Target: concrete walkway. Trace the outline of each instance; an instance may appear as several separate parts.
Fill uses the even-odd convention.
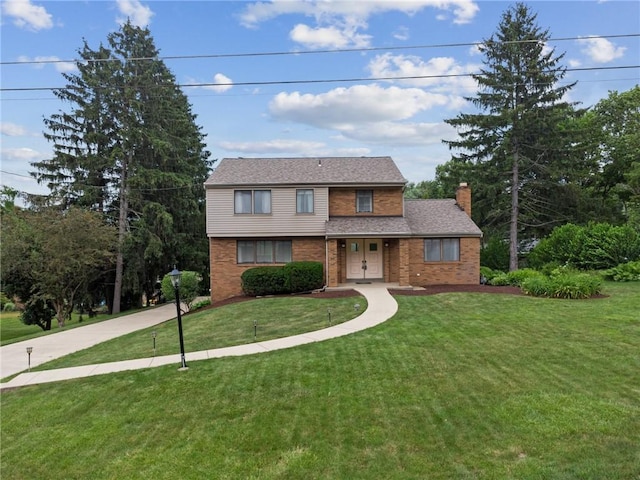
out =
[[[26,346],[32,346],[31,367],[125,334],[161,323],[176,316],[175,304],[170,304],[115,319],[30,340],[0,347],[0,379],[27,369]],[[186,353],[187,364],[192,361],[260,353],[321,341],[346,335],[375,326],[392,317],[397,311],[397,303],[387,290],[390,284],[358,284],[351,287],[366,298],[369,307],[361,315],[349,321],[320,330],[294,336],[230,347]],[[23,373],[9,381],[0,384],[0,389],[11,388],[122,371],[155,367],[170,364],[180,365],[180,354],[170,355],[58,369]]]

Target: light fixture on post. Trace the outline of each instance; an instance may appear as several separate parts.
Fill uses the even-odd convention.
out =
[[[26,346],[26,350],[28,355],[28,370],[30,373],[30,360],[31,354],[33,350],[33,347],[29,347],[31,346],[27,347]]]
[[[180,348],[181,362],[181,368],[178,370],[187,370],[188,368],[186,363],[184,346],[183,335],[181,312],[180,304],[179,291],[181,281],[181,277],[182,273],[174,266],[174,268],[169,274],[175,293],[175,299],[177,311],[177,316],[179,335]]]

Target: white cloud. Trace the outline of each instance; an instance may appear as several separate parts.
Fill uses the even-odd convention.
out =
[[[373,144],[380,144],[405,147],[410,146],[422,146],[432,144],[440,145],[443,139],[455,134],[455,130],[447,124],[443,123],[406,123],[380,122],[372,125],[356,126],[342,131],[343,135],[349,138],[360,141]]]
[[[446,106],[450,99],[444,95],[427,92],[421,89],[392,87],[385,88],[375,85],[359,85],[348,88],[337,88],[322,94],[279,93],[270,103],[269,110],[273,117],[282,120],[298,122],[322,128],[337,129],[341,131],[353,124],[373,123],[387,121],[396,121],[408,119],[420,112],[438,106]]]
[[[214,83],[217,85],[210,85],[203,88],[207,89],[212,90],[218,93],[222,93],[231,89],[234,86],[232,85],[233,81],[230,78],[221,73],[214,74]]]
[[[577,43],[585,47],[581,51],[593,61],[597,63],[607,63],[623,56],[626,49],[625,47],[618,47],[610,41],[601,37],[588,37],[577,40]]]
[[[26,129],[19,125],[8,122],[0,122],[0,134],[7,136],[25,136],[28,134]]]
[[[266,21],[281,15],[292,14],[300,14],[316,18],[318,22],[325,20],[329,17],[354,18],[365,20],[372,15],[393,11],[399,11],[409,15],[413,15],[426,8],[433,8],[446,11],[452,11],[454,18],[453,22],[458,24],[469,23],[480,9],[473,0],[421,0],[399,1],[380,0],[358,1],[314,1],[293,0],[291,1],[256,2],[247,5],[240,17],[241,23],[248,27],[255,27],[258,23]]]
[[[290,33],[290,38],[297,43],[304,45],[311,49],[326,48],[343,48],[352,46],[359,47],[365,47],[369,45],[371,36],[356,33],[355,28],[345,28],[341,29],[335,26],[313,28],[303,24],[299,24],[294,27]]]
[[[569,67],[574,68],[580,67],[582,64],[580,60],[574,59],[569,59],[568,62]]]
[[[452,134],[451,127],[443,123],[424,123],[407,121],[421,112],[440,106],[450,106],[451,98],[445,95],[427,92],[417,88],[402,88],[394,86],[384,88],[378,85],[359,85],[348,88],[338,88],[319,95],[292,93],[281,93],[275,96],[269,106],[269,110],[274,119],[301,123],[323,129],[334,130],[347,139],[374,144],[400,146],[421,146],[441,142],[441,139]]]
[[[408,40],[410,37],[409,30],[407,27],[401,26],[392,34],[394,38],[399,40],[404,41]]]
[[[6,0],[2,2],[2,11],[4,15],[13,18],[13,22],[16,26],[33,30],[39,30],[52,28],[53,24],[52,15],[47,12],[45,7],[34,5],[28,0]]]
[[[2,150],[2,156],[12,160],[30,161],[42,158],[44,156],[39,152],[27,147],[20,148],[11,148]]]
[[[422,58],[410,55],[394,55],[389,53],[374,57],[367,67],[374,78],[403,77],[414,77],[397,81],[401,84],[422,87],[428,87],[435,92],[445,93],[449,95],[474,93],[477,89],[477,85],[469,74],[479,71],[480,65],[472,64],[460,65],[453,57],[434,57],[425,62]],[[460,99],[455,103],[459,104]]]
[[[58,72],[66,73],[78,70],[75,62],[60,61],[60,58],[56,56],[37,56],[32,59],[26,56],[20,56],[18,59],[19,62],[38,62],[31,65],[37,69],[42,69],[47,64],[52,64]]]
[[[118,9],[123,16],[117,18],[117,22],[121,24],[126,23],[128,18],[134,26],[145,27],[149,25],[154,14],[150,7],[141,4],[140,0],[117,0],[117,5]]]
[[[260,23],[281,15],[296,14],[314,18],[316,25],[299,24],[289,33],[292,40],[309,48],[330,48],[365,47],[370,45],[371,36],[360,33],[368,28],[367,19],[373,15],[394,11],[399,11],[411,16],[422,10],[430,7],[453,13],[455,23],[469,23],[478,11],[478,6],[471,0],[421,0],[399,1],[379,0],[359,1],[336,1],[316,0],[308,1],[292,0],[288,1],[256,2],[248,4],[240,16],[241,23],[248,28],[254,28]],[[395,38],[408,38],[406,30],[394,33]]]
[[[316,151],[325,147],[325,143],[300,140],[282,139],[275,139],[267,141],[243,142],[235,142],[227,141],[221,142],[217,145],[225,150],[253,154],[260,154],[262,155],[275,153],[280,154],[288,154],[299,155],[303,152]]]

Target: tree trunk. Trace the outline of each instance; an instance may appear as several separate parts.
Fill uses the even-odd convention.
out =
[[[123,251],[124,242],[127,224],[128,198],[126,190],[128,157],[123,166],[122,174],[122,178],[120,190],[120,203],[118,229],[118,247],[116,261],[116,268],[112,309],[112,314],[120,313],[124,262]]]
[[[511,183],[511,209],[509,254],[510,252],[509,270],[512,271],[518,270],[518,225],[519,203],[519,154],[517,148],[515,148],[513,154],[512,176]]]

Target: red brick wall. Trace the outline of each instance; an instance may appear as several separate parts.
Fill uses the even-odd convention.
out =
[[[332,188],[329,192],[329,216],[348,216],[363,215],[367,216],[374,215],[399,216],[403,215],[403,196],[401,187],[396,187],[392,188],[373,188],[373,212],[356,213],[356,188]]]
[[[210,284],[212,301],[218,301],[242,294],[241,283],[241,276],[244,271],[255,266],[264,264],[237,264],[236,239],[218,238],[209,238],[210,252]],[[323,238],[292,238],[292,260],[297,261],[321,261],[326,272],[325,242]]]
[[[480,274],[479,270],[480,260],[480,238],[460,238],[460,262],[424,262],[424,240],[419,238],[408,239],[409,245],[409,284],[416,286],[447,284],[478,284]]]

